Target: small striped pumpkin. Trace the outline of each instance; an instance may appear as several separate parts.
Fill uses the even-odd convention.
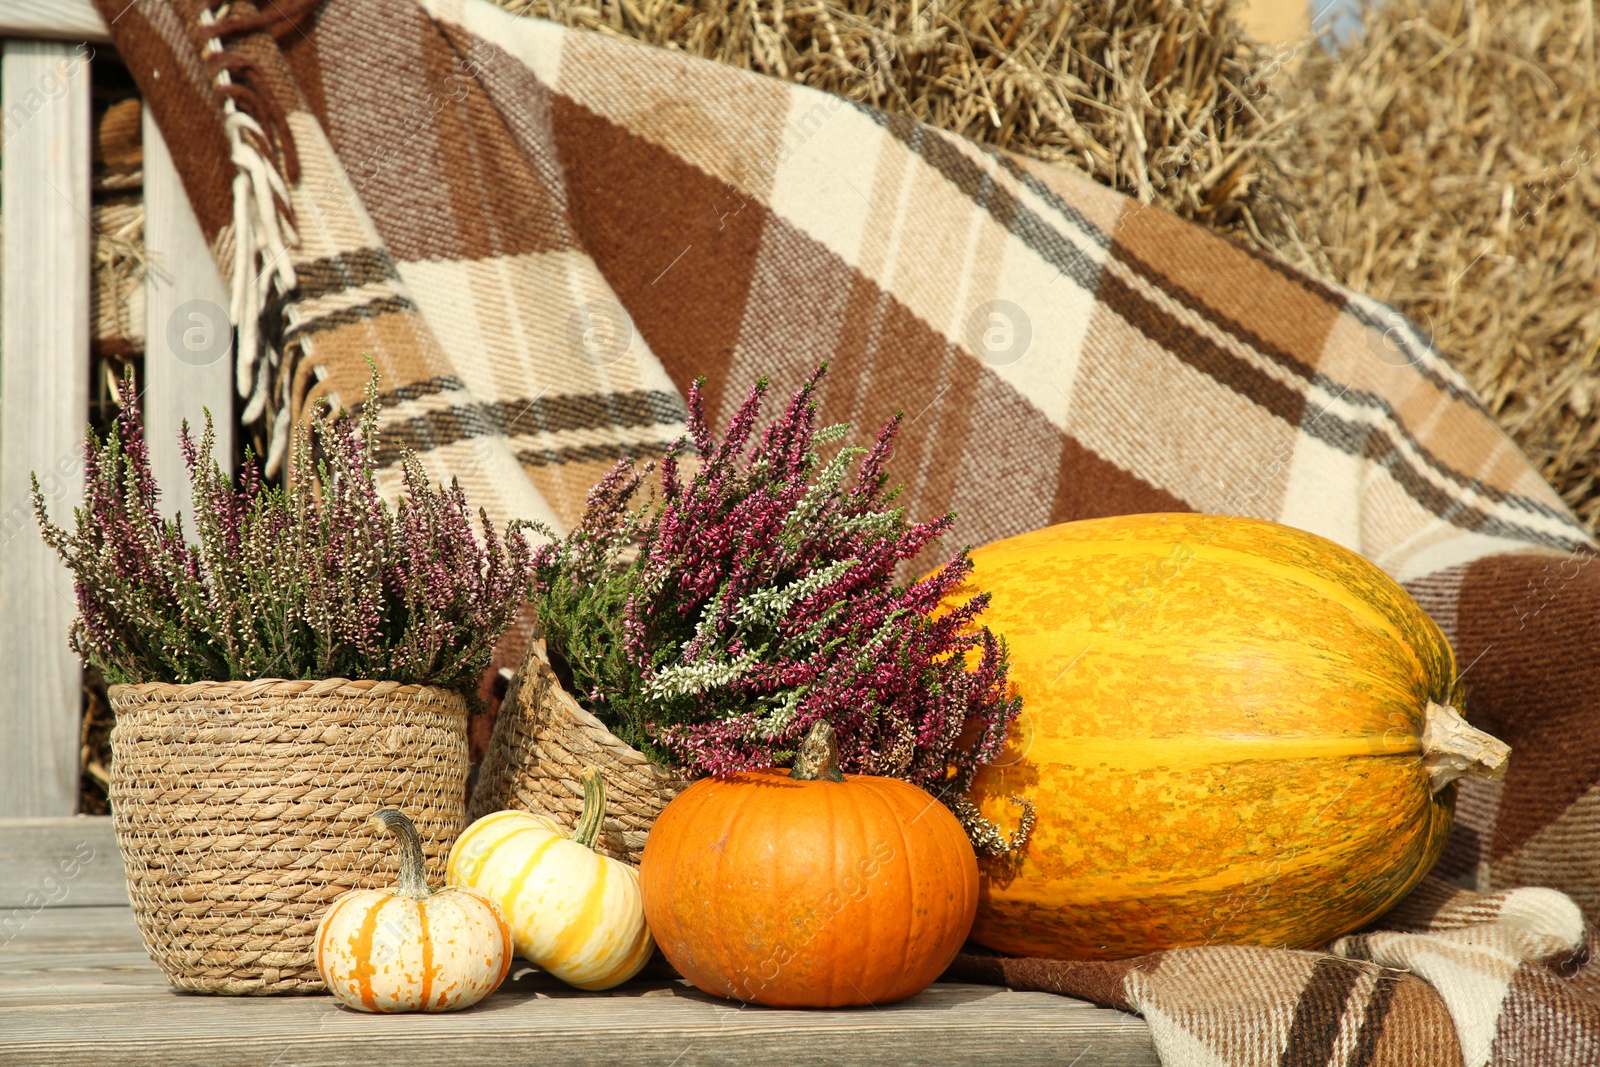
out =
[[[492,993],[505,979],[513,954],[507,919],[495,902],[475,890],[454,886],[432,893],[425,880],[422,845],[414,825],[401,812],[388,808],[371,817],[398,837],[401,849],[399,886],[393,891],[353,890],[338,897],[320,921],[316,939],[316,966],[333,996],[349,1007],[366,1012],[438,1012],[468,1007]]]
[[[448,859],[448,876],[453,883],[471,886],[494,898],[509,918],[517,954],[570,985],[591,991],[607,989],[633,978],[650,958],[655,946],[645,920],[637,873],[632,867],[594,851],[604,813],[604,787],[599,774],[590,769],[584,776],[585,801],[577,830],[569,837],[547,817],[520,811],[498,811],[476,821],[457,839]]]

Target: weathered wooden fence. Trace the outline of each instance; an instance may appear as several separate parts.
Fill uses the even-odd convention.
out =
[[[91,327],[91,81],[95,52],[109,41],[106,27],[88,0],[0,0],[0,114],[4,140],[0,160],[0,439],[0,727],[0,819],[72,815],[78,799],[81,691],[81,668],[65,640],[76,607],[71,579],[37,535],[31,511],[30,476],[36,472],[53,516],[66,520],[82,496],[82,442],[88,415]],[[219,456],[231,455],[231,348],[225,342],[227,297],[161,137],[146,111],[143,132],[147,320],[142,397],[155,472],[173,508],[182,503],[183,468],[175,438],[181,420],[199,421],[205,407],[218,414]]]

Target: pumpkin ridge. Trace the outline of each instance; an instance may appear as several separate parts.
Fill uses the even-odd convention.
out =
[[[1406,650],[1421,677],[1429,677],[1432,673],[1422,659],[1400,621],[1383,610],[1375,599],[1367,595],[1369,581],[1362,575],[1361,588],[1357,589],[1299,565],[1236,549],[1206,544],[1196,554],[1196,558],[1212,563],[1237,565],[1242,569],[1252,569],[1258,574],[1300,585],[1321,597],[1345,608],[1351,615],[1378,623],[1375,629],[1393,644]],[[1373,564],[1373,570],[1383,574]]]
[[[515,945],[508,919],[503,910],[486,895],[470,890],[476,895],[482,897],[485,902],[494,905],[491,914],[502,936],[502,943],[509,946]],[[515,951],[506,951],[504,955],[500,975],[495,986],[501,984],[509,973]]]
[[[420,1005],[423,1010],[428,1010],[432,993],[433,975],[433,950],[426,908],[423,901],[418,901],[417,914],[420,932],[419,937],[421,954]]]
[[[464,884],[474,884],[482,876],[483,870],[496,850],[524,828],[513,825],[500,831],[498,836],[491,840],[482,840],[491,829],[495,829],[494,822],[506,822],[499,816],[513,814],[509,811],[494,814],[472,825],[452,849],[452,855],[459,849],[465,851],[468,846],[476,845],[477,851],[470,861],[463,860],[461,869],[456,872],[456,879]]]
[[[579,949],[585,947],[603,925],[605,899],[608,877],[608,863],[590,848],[568,838],[571,843],[588,851],[595,861],[595,876],[577,913],[569,918],[558,934],[550,952],[558,958],[565,960],[576,954]]]
[[[868,944],[877,944],[878,922],[877,908],[864,870],[851,870],[851,856],[840,856],[840,846],[845,845],[836,830],[828,836],[834,843],[834,871],[844,864],[843,885],[849,886],[848,878],[854,877],[861,888],[861,898],[850,903],[858,910],[867,934],[861,939]],[[840,805],[850,814],[851,837],[848,845],[853,853],[866,854],[867,828],[859,803],[852,803],[842,784],[834,784],[834,789],[828,789],[827,805],[837,828]],[[832,940],[827,957],[834,962],[834,999],[838,998],[838,981],[843,981],[859,998],[863,994],[850,979],[847,965],[856,959],[850,954],[851,945],[841,945],[845,938],[845,929],[838,919],[843,918],[843,908],[832,922]],[[871,961],[861,961],[869,967]]]
[[[391,898],[383,898],[368,907],[356,936],[350,940],[352,953],[359,961],[353,970],[358,986],[361,1002],[370,1011],[376,1011],[376,1002],[372,982],[376,967],[371,962],[373,941],[378,925],[378,916]]]
[[[1330,737],[1314,734],[1257,737],[1196,734],[1127,737],[1107,736],[1070,739],[1036,735],[1030,743],[1029,757],[1072,765],[1134,770],[1201,765],[1266,762],[1282,763],[1309,760],[1373,758],[1378,759],[1419,758],[1422,753],[1421,741],[1414,737],[1403,743],[1370,733]]]
[[[716,921],[710,924],[714,932],[717,960],[717,971],[734,979],[727,985],[737,1000],[748,1001],[754,999],[749,979],[763,980],[759,976],[751,975],[735,960],[723,938],[724,930],[733,929],[733,916],[725,914],[735,894],[723,892],[720,885],[701,887],[709,896],[716,913]],[[742,791],[736,795],[736,803],[730,805],[718,839],[723,845],[718,861],[711,869],[710,874],[719,884],[722,879],[722,867],[726,860],[725,848],[743,812],[758,795],[754,792]],[[744,977],[742,993],[733,982],[737,982]],[[769,873],[769,885],[775,886]],[[708,787],[706,796],[713,787]]]
[[[1386,636],[1392,643],[1406,647],[1422,676],[1432,676],[1404,632],[1400,621],[1384,612],[1373,598],[1363,595],[1368,585],[1367,576],[1361,575],[1361,591],[1297,564],[1252,551],[1214,544],[1215,534],[1211,540],[1180,538],[1179,543],[1194,550],[1167,581],[1174,580],[1183,569],[1198,561],[1214,564],[1231,564],[1255,574],[1301,586],[1323,599],[1338,604],[1353,616],[1378,624],[1364,627]],[[1173,541],[1141,538],[1106,540],[1067,540],[1039,539],[1049,545],[1052,564],[1100,559],[1115,560],[1136,556],[1167,558],[1173,554]],[[996,547],[988,552],[990,566],[1005,570],[1008,563],[1023,564],[1015,568],[1021,574],[1038,551],[1031,541],[1014,546]],[[1269,545],[1244,529],[1236,529],[1228,532],[1246,535],[1264,551]],[[1355,578],[1360,572],[1351,567],[1348,576]],[[1301,537],[1315,536],[1301,531],[1291,531]],[[1368,563],[1377,574],[1387,578],[1379,568]],[[1150,587],[1157,592],[1165,581]],[[1017,539],[1030,539],[1028,533]]]
[[[900,838],[900,853],[914,876],[906,878],[906,912],[914,918],[917,914],[917,899],[921,881],[914,873],[920,870],[920,857],[914,856],[904,817],[905,810],[898,802],[898,790],[877,787],[877,783],[873,783],[872,795],[877,798],[885,813],[884,821],[894,826]],[[915,943],[915,936],[908,936],[902,940],[902,962],[895,974],[904,976],[910,969],[913,949],[921,947]],[[919,812],[912,819],[913,824],[925,812]],[[939,803],[930,797],[929,803]]]
[[[642,968],[649,955],[653,954],[656,946],[653,938],[641,938],[637,943],[632,954],[625,958],[618,968],[618,973],[625,973],[631,971],[636,974],[638,970]]]
[[[516,877],[510,882],[506,896],[507,901],[515,902],[520,898],[528,880],[536,866],[541,862],[545,854],[556,844],[567,839],[553,834],[533,848]],[[527,827],[516,830],[516,836],[529,832],[543,832],[543,828]]]
[[[847,895],[837,912],[828,918],[823,929],[818,929],[807,949],[821,948],[823,957],[829,962],[828,979],[828,996],[833,1003],[840,999],[841,954],[838,950],[840,920],[851,903]],[[826,839],[832,844],[830,883],[848,888],[848,860],[840,855],[844,844],[840,838],[838,803],[842,798],[840,789],[828,788],[828,784],[819,784],[817,788],[824,799],[827,814],[825,827]],[[862,907],[866,914],[867,940],[870,944],[874,932],[870,907]],[[862,836],[858,809],[852,805],[850,811],[856,815],[854,830],[857,840]],[[828,945],[816,946],[816,940],[823,935],[825,929],[828,935]],[[841,865],[847,868],[841,873]]]
[[[334,929],[334,924],[330,922],[325,922],[320,925],[316,942],[315,960],[319,973],[326,973],[325,966],[327,942]],[[331,905],[329,910],[333,911]]]
[[[1181,878],[1169,876],[1159,881],[1131,881],[1124,876],[1111,875],[1098,879],[1079,878],[1074,881],[1076,895],[1106,903],[1145,900],[1163,897],[1182,897],[1193,893],[1214,892],[1256,884],[1256,879],[1244,870],[1237,869],[1199,877]],[[1352,842],[1342,842],[1321,850],[1299,850],[1290,860],[1276,859],[1275,877],[1280,878],[1325,866],[1329,855],[1337,855],[1351,850]],[[1048,903],[1053,897],[1046,891],[1038,896],[1036,903]],[[1030,899],[1030,895],[1019,891],[1014,894],[1018,900]]]

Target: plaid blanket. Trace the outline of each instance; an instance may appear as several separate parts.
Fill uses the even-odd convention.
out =
[[[822,413],[865,439],[898,408],[907,416],[893,471],[914,515],[957,512],[953,543],[979,543],[1065,520],[1125,512],[1198,510],[1273,518],[1356,548],[1406,584],[1449,634],[1466,669],[1471,719],[1515,748],[1507,780],[1464,782],[1450,848],[1433,878],[1374,928],[1312,953],[1213,945],[1108,965],[963,956],[956,974],[1089,998],[1146,1015],[1167,1064],[1600,1063],[1600,963],[1589,962],[1600,905],[1600,576],[1594,540],[1486,416],[1462,379],[1402,317],[1070,174],[832,97],[676,55],[509,15],[479,0],[236,0],[217,13],[202,0],[97,0],[168,141],[232,295],[240,337],[239,387],[277,465],[287,425],[317,396],[357,401],[373,358],[385,383],[387,458],[409,445],[435,475],[455,475],[497,521],[511,514],[570,525],[590,485],[618,457],[656,455],[683,430],[683,389],[703,374],[713,415],[724,419],[757,373],[786,388],[828,358]]]

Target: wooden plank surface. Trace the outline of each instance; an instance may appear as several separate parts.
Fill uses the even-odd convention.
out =
[[[48,819],[0,820],[0,941],[5,941],[4,925],[13,910],[37,911],[46,908],[129,904],[123,867],[109,816],[86,816]]]
[[[0,1061],[38,1065],[102,1065],[113,1048],[118,1066],[271,1063],[286,1067],[382,1063],[387,1067],[481,1063],[541,1065],[744,1064],[777,1061],[791,1066],[911,1063],[1154,1067],[1158,1062],[1147,1029],[1138,1019],[1044,994],[942,983],[899,1005],[828,1011],[785,1011],[737,1005],[706,996],[678,981],[635,981],[603,994],[578,993],[535,973],[524,973],[482,1004],[461,1013],[374,1016],[342,1009],[330,997],[222,998],[177,995],[135,984],[127,957],[92,953],[72,967],[29,965],[50,996],[20,1007],[9,989],[0,993]],[[98,999],[95,989],[119,985],[118,1003]]]
[[[3,186],[4,222],[0,264],[4,328],[0,339],[0,492],[4,543],[0,558],[0,674],[7,690],[0,704],[0,817],[69,816],[77,806],[79,773],[80,667],[67,644],[67,628],[76,611],[71,577],[40,538],[31,515],[30,472],[38,472],[53,518],[69,526],[82,493],[82,444],[88,409],[90,258],[90,101],[88,64],[80,47],[69,42],[6,40],[0,74],[0,110],[4,111]]]
[[[604,994],[579,993],[519,964],[506,987],[473,1010],[445,1015],[376,1017],[341,1009],[328,997],[220,998],[172,994],[136,947],[50,951],[52,939],[73,936],[74,912],[128,912],[124,909],[64,908],[49,913],[50,928],[37,927],[0,955],[0,1061],[44,1065],[102,1063],[107,1049],[115,1048],[118,1065],[259,1063],[344,1065],[380,1062],[388,1067],[486,1062],[510,1064],[733,1064],[777,1059],[794,1065],[883,1063],[1145,1065],[1158,1063],[1145,1025],[1134,1017],[1043,994],[943,983],[902,1004],[850,1010],[797,1012],[745,1007],[706,996],[677,980],[636,981]],[[137,944],[130,922],[125,920],[127,943]]]
[[[114,905],[86,905],[45,908],[19,926],[14,935],[0,944],[0,989],[27,990],[31,986],[18,978],[20,961],[38,958],[53,966],[67,962],[72,964],[85,954],[123,954],[147,974],[140,983],[165,990],[165,979],[146,957],[129,905],[123,903]]]
[[[49,908],[0,952],[0,1064],[141,1067],[234,1065],[432,1067],[460,1064],[659,1067],[780,1062],[787,1067],[924,1064],[1083,1067],[1154,1067],[1159,1063],[1145,1023],[1135,1017],[1067,998],[943,982],[902,1004],[834,1011],[786,1011],[742,1006],[704,995],[680,980],[638,980],[599,995],[575,991],[517,961],[511,980],[497,993],[469,1011],[436,1015],[374,1016],[342,1009],[330,997],[224,998],[172,993],[141,949],[129,909],[120,907]]]
[[[108,43],[110,39],[107,27],[90,0],[0,0],[0,37],[86,41],[97,43]]]
[[[212,413],[217,439],[215,458],[231,473],[233,448],[233,352],[228,314],[229,294],[206,244],[164,140],[148,108],[143,109],[143,166],[145,213],[145,246],[151,262],[146,274],[146,332],[144,414],[153,472],[163,491],[163,508],[169,516],[180,510],[192,517],[187,477],[178,442],[179,429],[186,419],[198,441],[207,409]]]

